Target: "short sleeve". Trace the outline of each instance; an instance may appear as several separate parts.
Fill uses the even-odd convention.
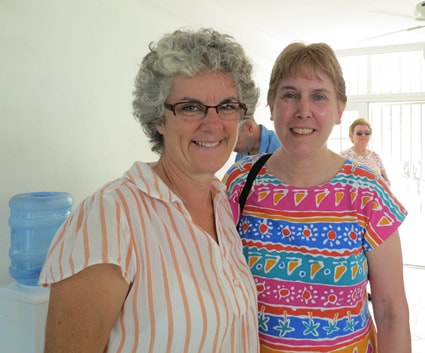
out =
[[[131,266],[134,254],[131,236],[126,214],[118,201],[109,195],[100,192],[86,199],[65,222],[58,231],[53,239],[39,279],[40,285],[47,285],[67,278],[90,266],[98,264],[114,264],[120,267],[124,278],[129,284],[136,268]]]

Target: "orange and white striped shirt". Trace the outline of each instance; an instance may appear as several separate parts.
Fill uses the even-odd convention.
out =
[[[258,345],[256,288],[242,252],[241,241],[237,233],[223,184],[216,178],[212,184],[214,207],[219,245],[203,230],[193,223],[190,215],[180,199],[165,185],[148,164],[136,162],[124,176],[104,186],[93,195],[85,199],[59,230],[53,240],[39,280],[40,285],[47,285],[64,279],[92,265],[103,263],[116,264],[121,268],[122,275],[131,286],[120,316],[112,329],[106,352],[171,353],[219,352],[226,353],[258,353]]]

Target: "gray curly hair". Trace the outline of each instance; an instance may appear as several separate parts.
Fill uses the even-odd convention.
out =
[[[196,31],[185,29],[180,29],[164,36],[156,44],[150,43],[149,48],[150,52],[144,57],[135,80],[135,85],[133,105],[133,117],[139,121],[146,135],[152,144],[151,150],[162,155],[164,142],[163,137],[156,129],[156,125],[164,123],[164,105],[171,89],[171,81],[173,77],[180,75],[192,77],[202,72],[220,72],[229,77],[237,86],[240,101],[246,104],[248,109],[246,117],[252,116],[255,111],[259,95],[259,91],[252,78],[252,64],[241,46],[229,35],[220,33],[212,29],[200,29]]]

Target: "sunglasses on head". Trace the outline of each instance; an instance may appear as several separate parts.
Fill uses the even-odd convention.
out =
[[[371,131],[357,131],[355,134],[358,136],[362,136],[363,134],[367,136],[371,135]]]

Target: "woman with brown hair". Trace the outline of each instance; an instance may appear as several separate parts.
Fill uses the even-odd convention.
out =
[[[325,43],[310,44],[294,43],[285,48],[274,63],[268,93],[268,102],[275,130],[282,144],[259,170],[242,211],[239,205],[248,176],[253,165],[265,155],[246,157],[230,168],[225,177],[235,222],[242,240],[245,256],[257,285],[260,348],[262,353],[294,352],[351,353],[411,353],[411,346],[408,305],[404,287],[402,254],[398,229],[406,217],[407,212],[382,179],[377,177],[370,169],[346,159],[328,148],[327,143],[333,127],[340,123],[347,100],[342,70],[332,49]],[[367,300],[367,284],[371,287],[372,303]]]

